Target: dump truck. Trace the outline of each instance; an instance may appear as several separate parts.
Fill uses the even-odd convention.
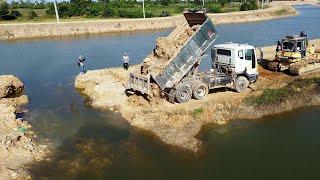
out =
[[[193,12],[187,11],[183,13],[189,27],[199,26],[194,34],[188,39],[180,50],[170,60],[166,67],[159,73],[131,73],[127,85],[127,91],[136,92],[146,95],[152,93],[151,84],[156,84],[166,96],[169,102],[176,102],[183,103],[189,101],[192,97],[199,100],[205,98],[210,89],[222,87],[230,87],[239,92],[244,91],[251,83],[256,81],[258,77],[256,52],[253,46],[245,44],[228,43],[212,46],[217,36],[217,32],[210,18],[206,15],[204,11]],[[199,66],[204,54],[211,47],[212,64],[209,72],[198,72]]]
[[[314,45],[309,46],[307,37],[303,32],[299,35],[289,35],[284,38],[280,41],[278,43],[276,51],[276,55],[274,60],[270,62],[267,68],[274,71],[285,72],[291,75],[302,75],[309,72],[313,71],[320,70],[320,52],[317,53]]]

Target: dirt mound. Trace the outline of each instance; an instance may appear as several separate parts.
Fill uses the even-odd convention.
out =
[[[146,58],[144,59],[142,64],[141,67],[141,74],[146,74],[150,73],[154,75],[161,73],[164,68],[170,63],[172,59],[180,50],[185,44],[188,40],[195,32],[198,29],[199,25],[194,25],[196,26],[190,27],[187,23],[184,25],[178,26],[169,36],[165,37],[161,37],[157,39],[156,46],[152,53]]]

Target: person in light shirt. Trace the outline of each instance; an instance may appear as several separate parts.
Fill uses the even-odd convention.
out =
[[[127,53],[125,52],[122,58],[123,62],[123,68],[127,70],[128,70],[129,66],[129,57]]]

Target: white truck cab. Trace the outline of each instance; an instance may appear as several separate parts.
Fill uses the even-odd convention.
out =
[[[232,71],[236,74],[245,74],[248,76],[257,76],[258,74],[257,65],[257,57],[254,46],[246,44],[229,43],[225,43],[223,44],[215,45],[212,51],[213,60],[215,65],[222,67],[227,67],[228,69],[232,69]]]

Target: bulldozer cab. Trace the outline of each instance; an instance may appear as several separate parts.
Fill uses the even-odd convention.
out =
[[[307,37],[305,36],[299,36],[296,35],[292,36],[285,36],[287,37],[283,39],[281,45],[281,51],[286,52],[300,53],[301,54],[301,58],[304,58],[306,56],[307,42]]]

